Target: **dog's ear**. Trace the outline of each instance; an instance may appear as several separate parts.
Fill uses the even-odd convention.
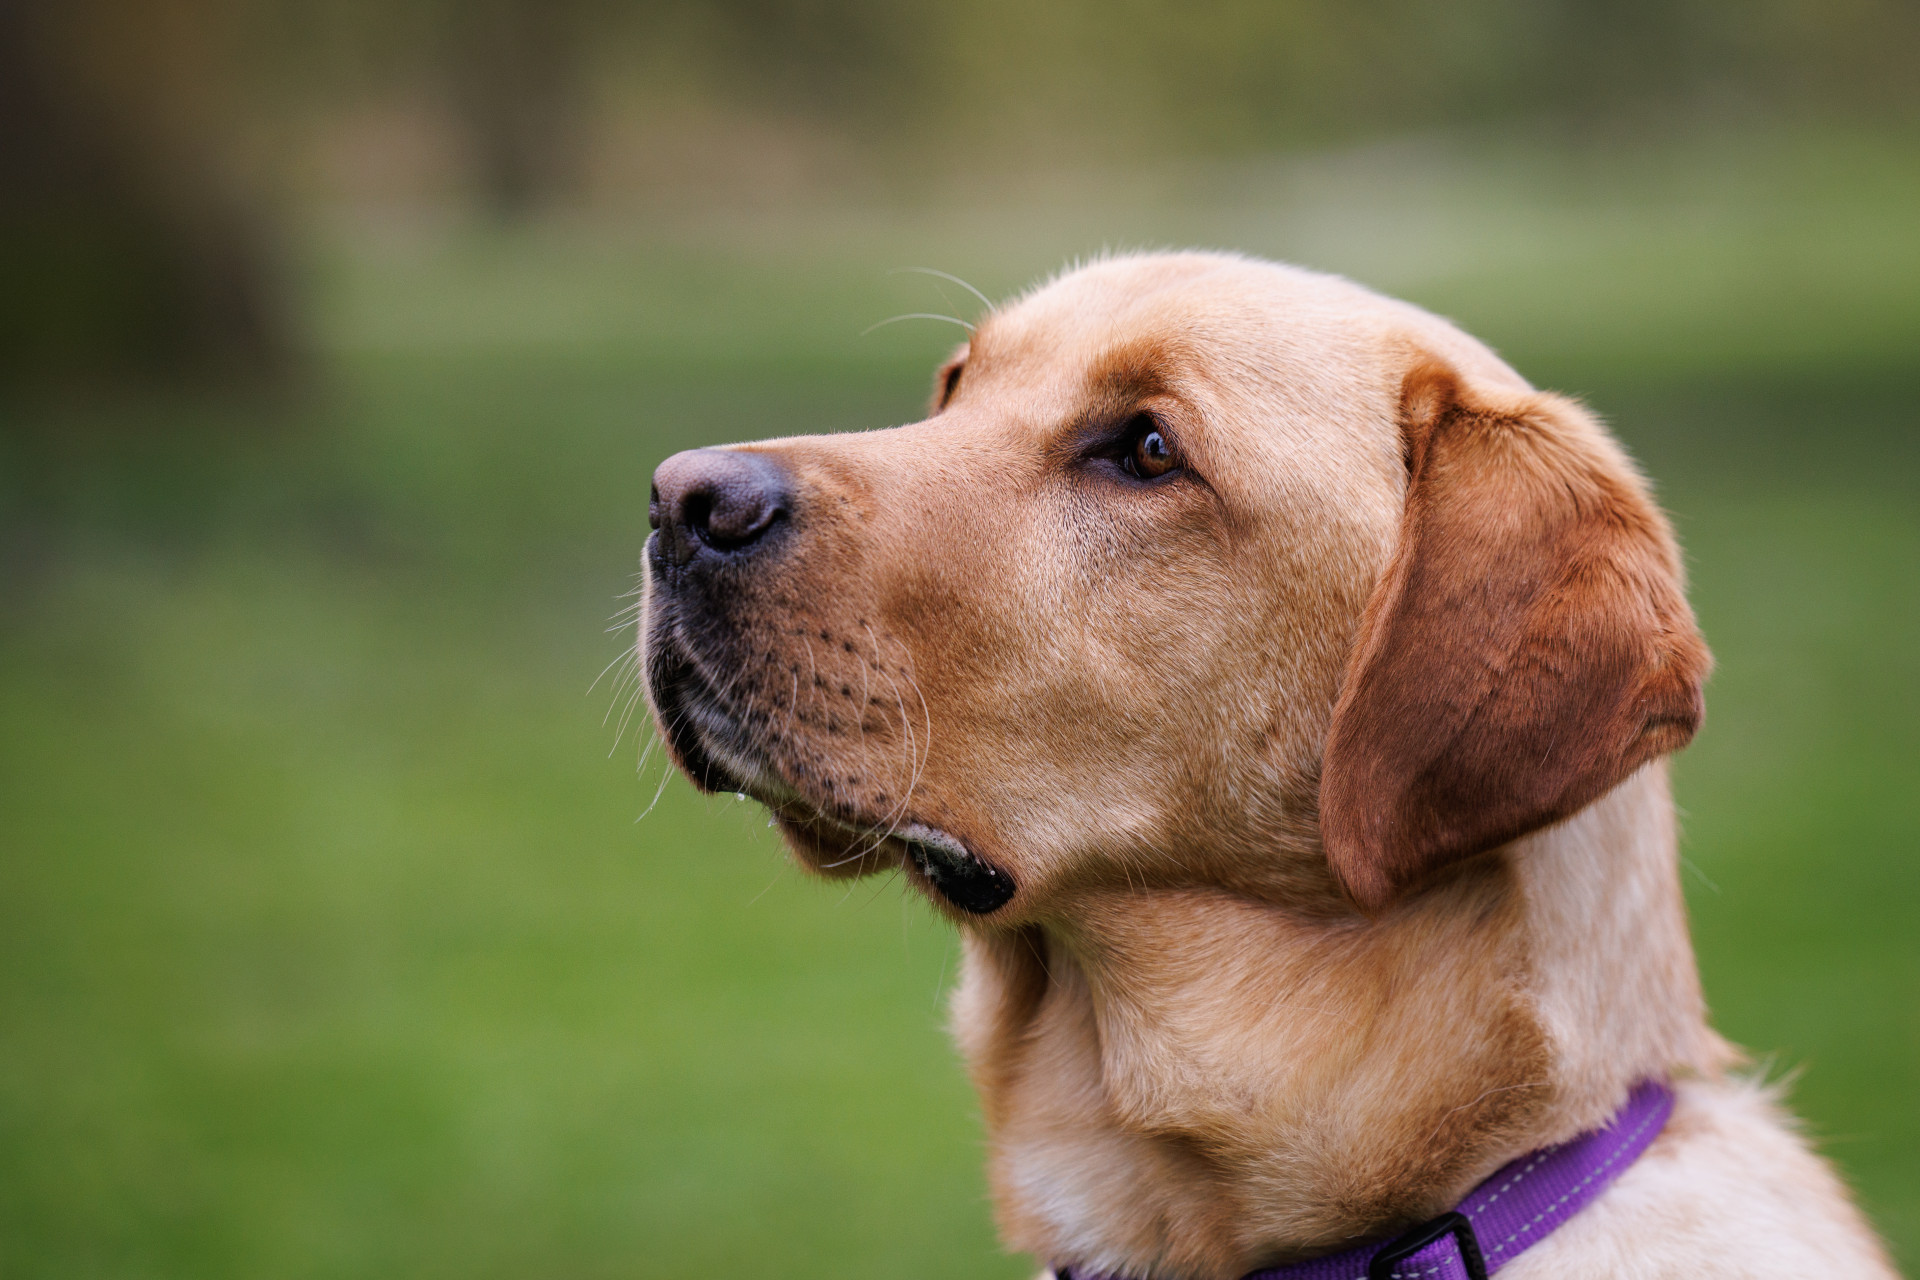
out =
[[[1438,868],[1489,850],[1571,815],[1608,791],[1646,761],[1684,746],[1698,727],[1710,657],[1691,617],[1672,533],[1626,456],[1582,407],[1552,395],[1469,387],[1450,369],[1424,358],[1402,384],[1401,431],[1409,479],[1398,545],[1368,604],[1334,712],[1319,789],[1324,846],[1338,880],[1363,911],[1378,912]]]

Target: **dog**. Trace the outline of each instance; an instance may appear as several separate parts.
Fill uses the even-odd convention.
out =
[[[659,466],[652,493],[640,651],[656,729],[695,786],[762,801],[800,865],[832,878],[896,870],[961,930],[965,961],[951,1019],[985,1115],[992,1200],[1004,1243],[1075,1276],[1225,1280],[1375,1242],[1440,1215],[1508,1163],[1605,1126],[1641,1081],[1670,1082],[1671,1116],[1586,1206],[1510,1262],[1512,1277],[1892,1277],[1891,1261],[1837,1179],[1707,1021],[1685,919],[1665,758],[1696,732],[1710,659],[1688,605],[1674,536],[1627,455],[1579,403],[1539,391],[1456,326],[1338,278],[1234,255],[1183,253],[1102,258],[989,312],[936,376],[930,415],[907,427],[685,451]]]

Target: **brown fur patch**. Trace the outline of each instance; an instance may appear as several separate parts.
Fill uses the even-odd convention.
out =
[[[1427,363],[1409,373],[1401,401],[1410,478],[1401,543],[1371,602],[1334,718],[1322,781],[1321,822],[1331,864],[1358,904],[1375,912],[1435,869],[1496,847],[1581,809],[1648,760],[1684,746],[1698,726],[1709,659],[1685,600],[1671,532],[1606,438],[1573,403],[1548,395],[1472,397],[1446,368]]]
[[[1179,369],[1193,363],[1180,344],[1164,335],[1131,340],[1108,349],[1092,361],[1086,376],[1086,382],[1096,401],[1122,404],[1169,393],[1176,383]]]

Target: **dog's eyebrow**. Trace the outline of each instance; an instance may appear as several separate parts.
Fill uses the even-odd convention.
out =
[[[1094,361],[1088,372],[1089,389],[1096,402],[1130,402],[1172,393],[1182,352],[1175,343],[1158,337],[1132,341],[1109,349]]]
[[[1086,369],[1086,401],[1055,446],[1064,459],[1099,444],[1110,443],[1124,427],[1124,422],[1150,402],[1182,402],[1180,370],[1184,348],[1172,340],[1145,337],[1117,344],[1098,355]]]

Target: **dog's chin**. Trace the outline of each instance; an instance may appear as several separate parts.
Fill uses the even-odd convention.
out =
[[[764,803],[796,859],[813,872],[829,878],[852,878],[898,867],[935,901],[972,918],[1000,911],[1015,895],[1018,887],[1009,873],[972,851],[958,836],[900,814],[874,815],[841,812],[814,799],[804,786],[785,776],[755,743],[748,731],[715,705],[692,664],[668,652],[651,664],[650,694],[656,718],[674,761],[699,789],[709,792],[734,791]]]
[[[855,878],[904,865],[900,844],[886,835],[883,829],[865,823],[845,821],[823,813],[797,796],[777,801],[755,796],[768,806],[772,821],[798,862],[811,872],[829,878]]]

